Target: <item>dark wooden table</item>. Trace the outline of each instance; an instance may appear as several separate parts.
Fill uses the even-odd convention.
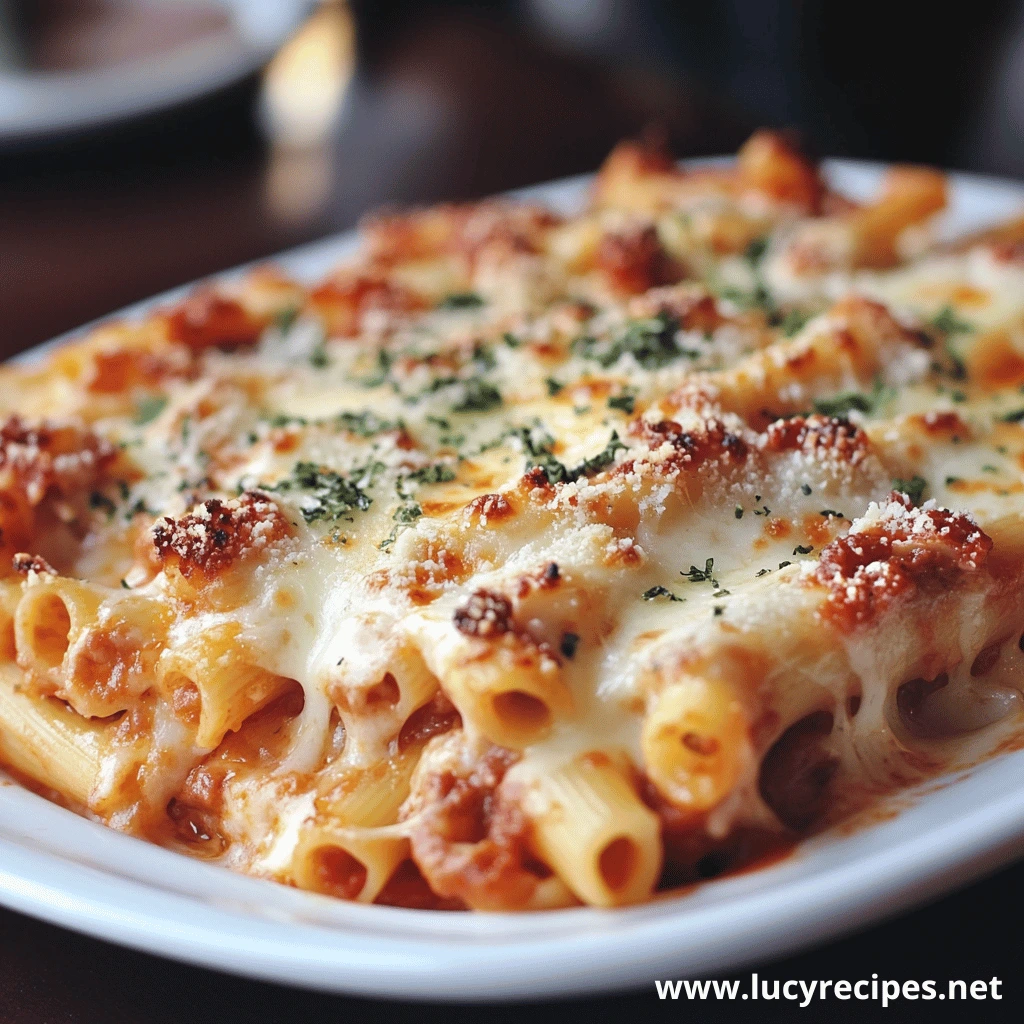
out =
[[[616,139],[656,120],[682,154],[733,150],[752,126],[750,120],[675,82],[633,74],[617,75],[534,48],[484,24],[462,21],[403,36],[352,87],[347,118],[322,144],[297,153],[267,144],[251,116],[258,83],[249,81],[200,106],[109,133],[24,152],[0,152],[0,350],[6,356],[166,287],[348,227],[369,207],[477,195],[593,168]],[[179,1024],[348,1020],[403,1022],[441,1018],[436,1008],[329,997],[239,979],[131,952],[0,910],[0,1024],[162,1022]],[[881,977],[900,979],[1003,978],[1006,998],[1000,1006],[970,1004],[973,1019],[997,1019],[994,1011],[1024,1008],[1019,922],[1024,918],[1024,868],[1018,866],[916,912],[847,939],[771,965],[772,949],[764,949],[762,976],[799,979]],[[558,1013],[689,1013],[689,1007],[660,1004],[650,990],[559,1007]],[[872,1018],[876,1005],[829,1003],[800,1011],[799,1019]],[[701,1019],[722,1019],[745,1007],[706,1003]],[[523,1010],[508,1005],[483,1011],[493,1021],[520,1020]],[[445,1020],[475,1020],[480,1009],[445,1008]],[[761,1003],[756,1019],[772,1019],[773,1008]],[[796,1011],[789,1003],[776,1012],[788,1020]],[[906,1020],[909,1003],[890,1014]]]

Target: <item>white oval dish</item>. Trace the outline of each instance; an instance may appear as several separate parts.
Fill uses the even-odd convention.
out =
[[[899,796],[899,814],[859,830],[839,829],[807,841],[790,857],[763,869],[707,883],[681,895],[622,910],[575,909],[537,914],[456,914],[356,905],[238,875],[108,830],[49,803],[0,776],[0,903],[54,923],[153,953],[258,978],[336,992],[405,998],[460,1000],[581,994],[646,983],[657,977],[704,976],[781,955],[882,918],[960,885],[1024,853],[1024,751],[1018,750]],[[978,228],[1024,210],[1024,186],[975,176],[952,175],[952,206],[940,231],[953,234]],[[351,232],[284,254],[276,261],[301,279],[314,279],[355,246]],[[875,165],[833,161],[826,168],[833,183],[852,195],[870,194],[883,169]],[[577,178],[517,192],[569,212],[581,202],[589,178]],[[131,316],[172,293],[125,311]]]

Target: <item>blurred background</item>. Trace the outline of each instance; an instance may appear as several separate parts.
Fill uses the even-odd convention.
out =
[[[1010,0],[977,0],[954,16],[891,0],[862,0],[855,7],[819,0],[505,0],[491,3],[429,0],[0,0],[0,353],[6,355],[165,287],[350,226],[372,207],[471,197],[593,168],[619,138],[650,130],[661,134],[680,157],[731,151],[758,125],[797,127],[812,150],[827,154],[922,162],[1009,175],[1024,175],[1024,4]]]

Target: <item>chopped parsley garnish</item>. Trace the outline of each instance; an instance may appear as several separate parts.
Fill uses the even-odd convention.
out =
[[[478,377],[473,377],[463,382],[464,388],[464,393],[462,401],[452,407],[452,412],[483,412],[502,405],[502,397],[499,391],[492,385]]]
[[[761,568],[755,575],[755,577],[759,578],[771,572],[771,570],[767,568]]]
[[[300,311],[300,306],[289,306],[277,312],[274,316],[273,323],[277,330],[283,334],[287,334],[298,318]]]
[[[780,570],[792,564],[792,562],[787,560],[783,560],[785,561],[780,562],[778,566]]]
[[[945,486],[952,486],[961,482],[962,478],[955,476],[947,476],[945,479]]]
[[[364,387],[378,387],[383,385],[388,380],[392,363],[392,358],[391,353],[381,348],[377,353],[375,370],[359,381]]]
[[[830,509],[824,509],[820,511],[820,515],[827,518],[830,517],[845,519],[847,518],[844,513]]]
[[[580,465],[569,471],[571,479],[575,480],[582,476],[589,476],[602,470],[613,463],[617,451],[625,450],[626,446],[620,439],[616,431],[613,431],[607,444],[603,450],[594,456],[583,461]]]
[[[744,514],[744,509],[739,505],[735,506],[734,515],[737,520],[741,520]]]
[[[456,479],[456,473],[450,466],[443,463],[435,463],[405,474],[404,479],[426,484],[448,482]]]
[[[510,332],[504,332],[502,339],[508,347],[514,349],[519,347],[523,342],[515,335]]]
[[[613,463],[617,451],[627,448],[614,430],[607,444],[602,451],[574,467],[567,467],[553,456],[554,441],[548,434],[536,439],[531,428],[524,427],[510,430],[506,436],[518,436],[528,455],[528,468],[543,468],[549,483],[554,484],[574,481],[597,473]]]
[[[472,361],[478,368],[482,372],[486,372],[494,369],[497,365],[497,360],[494,354],[492,347],[482,342],[478,342],[474,344],[472,356]]]
[[[280,413],[270,416],[267,420],[268,425],[272,428],[281,428],[291,425],[303,427],[307,426],[309,422],[305,417],[291,415],[284,413]]]
[[[794,308],[786,312],[779,326],[784,336],[788,338],[792,337],[799,333],[808,322],[813,318],[813,314],[800,310]]]
[[[549,483],[553,484],[563,482],[569,479],[569,471],[553,454],[554,439],[545,432],[538,433],[528,427],[512,428],[490,446],[496,446],[507,436],[518,437],[528,457],[527,466],[531,468],[539,467],[544,470]]]
[[[549,377],[545,380],[548,396],[553,397],[559,394],[563,390],[564,385],[552,377]]]
[[[999,472],[998,467],[990,464],[984,464],[981,468],[983,472],[986,472],[995,474]]]
[[[806,496],[810,496],[812,493],[812,489],[807,483],[801,484],[801,489],[802,493]]]
[[[407,488],[407,483],[429,484],[449,482],[455,479],[457,474],[452,467],[443,463],[435,463],[406,473],[400,476],[396,482],[396,489],[399,496],[406,500],[409,496]]]
[[[893,489],[907,495],[911,502],[915,506],[920,504],[925,490],[927,487],[927,481],[919,475],[915,475],[908,480],[901,478],[896,478],[892,480]]]
[[[115,502],[99,491],[94,491],[90,494],[89,501],[90,507],[94,509],[103,509],[107,514],[108,519],[112,517],[116,511],[116,507]]]
[[[654,600],[658,598],[666,598],[672,602],[680,602],[685,601],[685,598],[680,598],[664,586],[657,585],[648,589],[641,595],[643,600],[647,601]]]
[[[744,257],[753,267],[757,267],[762,260],[768,248],[769,239],[763,236],[754,239],[748,244],[744,252]]]
[[[666,367],[682,356],[696,358],[700,353],[682,349],[676,344],[676,335],[679,329],[679,320],[665,311],[651,318],[635,319],[628,321],[621,333],[612,340],[600,340],[591,336],[583,336],[573,341],[573,351],[607,369],[625,355],[630,353],[643,369],[653,371]]]
[[[129,522],[139,515],[144,515],[157,516],[160,514],[158,510],[153,509],[148,506],[144,498],[140,497],[135,500],[125,511],[124,516],[125,521]]]
[[[281,413],[270,416],[267,421],[270,428],[281,428],[291,425],[302,427],[311,426],[331,426],[338,430],[344,430],[363,438],[368,438],[378,434],[403,429],[404,425],[400,420],[383,420],[370,410],[357,413],[346,411],[327,419],[308,420],[304,417]]]
[[[687,572],[679,572],[682,576],[692,583],[710,582],[717,586],[717,584],[713,577],[714,558],[710,557],[706,559],[704,570],[692,564]]]
[[[844,417],[854,410],[867,414],[873,413],[895,396],[895,389],[884,386],[877,378],[871,393],[867,394],[852,390],[842,392],[830,398],[817,400],[813,403],[814,411],[823,415],[835,417]]]
[[[395,524],[388,536],[379,545],[381,550],[388,550],[395,542],[403,526],[408,526],[424,515],[421,506],[414,501],[406,500],[395,512],[392,517]]]
[[[309,356],[309,363],[313,368],[322,369],[330,365],[330,360],[325,346],[322,342],[313,349]]]
[[[931,328],[941,336],[943,350],[951,365],[950,375],[953,379],[962,380],[966,378],[967,374],[966,367],[961,357],[954,347],[952,339],[959,334],[973,333],[975,327],[968,322],[961,319],[950,305],[945,305],[930,322]]]
[[[634,412],[635,404],[635,396],[627,391],[620,394],[609,398],[607,403],[609,408],[621,410],[630,416]]]
[[[797,545],[793,551],[793,555],[801,555],[810,554],[814,549],[812,545]]]
[[[352,511],[366,511],[372,503],[372,499],[364,489],[371,486],[377,473],[384,468],[382,463],[374,462],[353,472],[348,476],[323,468],[312,462],[297,462],[291,477],[281,481],[269,489],[281,492],[299,491],[306,492],[307,500],[300,508],[303,517],[307,523],[322,521],[336,521]]]
[[[570,660],[574,658],[576,652],[580,641],[579,635],[571,632],[564,632],[561,638],[559,649],[563,656]]]
[[[970,333],[974,332],[974,325],[960,318],[952,306],[946,305],[931,319],[931,326],[945,334]]]
[[[133,423],[138,426],[144,426],[157,418],[167,405],[168,399],[164,396],[148,396],[138,402]]]
[[[1014,423],[1019,423],[1024,420],[1024,408],[1015,410],[1000,417],[1003,422]]]
[[[393,516],[394,521],[400,524],[408,524],[423,516],[423,512],[421,507],[418,503],[413,502],[400,506],[395,512]]]
[[[462,310],[479,308],[485,304],[484,299],[478,294],[474,292],[463,292],[450,294],[439,302],[437,308],[443,310]]]
[[[336,427],[366,438],[382,433],[402,429],[403,425],[401,421],[383,420],[370,410],[361,413],[343,412],[334,417],[332,422]]]
[[[758,283],[752,291],[747,291],[731,285],[722,286],[718,292],[720,298],[732,302],[742,308],[760,308],[774,312],[774,304],[769,293],[762,283]]]

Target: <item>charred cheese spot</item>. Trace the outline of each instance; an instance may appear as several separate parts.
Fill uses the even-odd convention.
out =
[[[219,294],[213,289],[203,288],[194,292],[177,307],[166,314],[169,338],[174,342],[179,343],[194,351],[216,348],[232,349],[255,345],[268,321],[250,314],[239,301]]]
[[[7,419],[0,429],[0,480],[5,478],[22,491],[33,506],[39,504],[51,489],[66,496],[89,488],[101,479],[116,459],[116,449],[109,441],[77,425],[46,421],[31,424],[16,415]]]
[[[966,368],[969,379],[983,389],[990,391],[1017,386],[1024,382],[1024,356],[1014,345],[1014,332],[996,332],[976,341],[971,347],[965,359]]]
[[[620,293],[630,295],[642,293],[657,286],[671,284],[683,277],[683,270],[665,252],[659,240],[655,226],[641,228],[608,234],[600,242],[596,256],[596,263],[613,289]]]
[[[465,508],[466,515],[484,527],[509,518],[515,514],[515,509],[506,497],[501,494],[485,494],[475,497]]]
[[[885,506],[865,525],[858,525],[855,532],[831,542],[823,551],[813,578],[828,590],[821,614],[845,630],[866,626],[877,620],[898,598],[916,590],[936,592],[956,585],[963,576],[981,572],[993,542],[968,515],[935,508],[913,509],[902,494],[893,493]]]
[[[710,333],[731,320],[719,311],[715,298],[701,286],[688,283],[672,287],[656,288],[630,300],[629,309],[632,316],[644,318],[666,315],[675,319],[683,330]]]
[[[329,336],[350,337],[358,332],[365,316],[372,311],[379,311],[402,314],[425,308],[426,304],[423,298],[383,276],[359,274],[350,275],[340,274],[313,290],[310,296],[311,307],[323,318]]]
[[[770,425],[765,434],[765,449],[774,453],[797,450],[817,455],[824,454],[854,466],[864,457],[869,445],[866,435],[857,426],[842,418],[814,415],[809,417],[800,416],[779,420]]]
[[[743,464],[749,453],[749,446],[740,436],[729,431],[722,422],[716,419],[709,419],[704,423],[701,431],[684,430],[680,424],[669,419],[653,423],[643,420],[637,421],[631,431],[654,449],[667,443],[678,453],[669,459],[674,466],[694,470],[711,461],[719,461],[726,464]],[[626,471],[627,463],[623,463],[615,472]]]
[[[42,556],[25,553],[16,553],[12,560],[12,566],[15,572],[24,575],[32,573],[58,576],[57,570],[46,561]]]
[[[907,418],[909,423],[931,437],[946,440],[963,440],[968,439],[973,435],[970,427],[957,413],[950,411],[930,411],[922,414],[915,414]]]
[[[165,385],[177,377],[185,377],[192,363],[180,349],[170,348],[166,351],[153,351],[144,347],[138,346],[96,351],[93,357],[87,385],[90,392],[107,395],[122,395],[136,388]]]
[[[210,499],[192,512],[176,520],[166,517],[156,523],[152,531],[153,541],[159,557],[165,566],[173,564],[184,578],[188,579],[196,575],[209,579],[215,578],[248,559],[264,554],[275,544],[292,533],[292,528],[273,500],[261,492],[247,492],[235,500]]]
[[[465,635],[484,638],[497,637],[512,630],[512,606],[508,599],[501,595],[485,590],[478,590],[454,613],[455,628]]]

